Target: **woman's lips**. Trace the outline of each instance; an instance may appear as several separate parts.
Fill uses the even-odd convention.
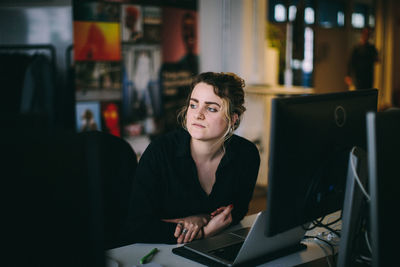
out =
[[[195,124],[191,124],[195,127],[200,128],[205,128],[205,126],[202,126],[204,125],[193,123]]]

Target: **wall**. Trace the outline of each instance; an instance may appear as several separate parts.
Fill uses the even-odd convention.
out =
[[[16,1],[4,0],[0,6],[0,45],[11,45],[20,44],[24,45],[31,44],[50,44],[54,46],[56,50],[56,62],[57,66],[56,89],[57,87],[56,95],[57,115],[56,113],[57,122],[64,127],[73,127],[74,118],[73,113],[72,97],[66,85],[67,62],[68,62],[66,55],[69,47],[72,43],[72,10],[71,1],[66,0],[52,1]]]
[[[6,0],[0,7],[0,44],[42,44],[47,43],[56,46],[58,68],[61,68],[60,75],[63,73],[66,67],[66,59],[65,55],[68,46],[72,44],[72,8],[71,1],[16,1],[17,4],[8,4]],[[62,79],[65,77],[59,77]]]
[[[393,56],[394,60],[394,64],[393,73],[397,73],[396,74],[400,73],[400,19],[400,2],[396,1],[393,11],[395,15],[394,22],[394,54]],[[400,75],[393,75],[393,91],[394,89],[393,96],[393,104],[399,106],[400,108]]]
[[[200,27],[200,71],[216,71],[233,72],[244,78],[247,84],[265,83],[265,64],[264,59],[266,48],[265,28],[266,18],[266,0],[238,0],[234,1],[226,0],[217,1],[211,0],[199,0]]]
[[[314,68],[314,88],[317,93],[321,93],[333,91],[346,91],[347,87],[344,81],[347,69],[347,62],[349,55],[349,46],[346,40],[346,31],[343,29],[337,28],[327,29],[318,27],[315,33]]]

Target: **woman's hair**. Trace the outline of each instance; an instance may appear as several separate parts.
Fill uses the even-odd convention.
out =
[[[178,115],[178,120],[183,127],[183,128],[187,129],[186,124],[186,118],[192,92],[195,86],[200,83],[205,83],[212,86],[215,94],[221,98],[223,102],[223,110],[228,126],[227,130],[224,136],[224,141],[228,139],[239,126],[241,117],[246,109],[243,105],[244,103],[244,91],[245,83],[243,79],[233,73],[228,73],[204,72],[194,77],[191,84],[190,92],[186,101],[186,105],[181,109]],[[233,118],[234,114],[238,114],[238,118],[233,125]]]

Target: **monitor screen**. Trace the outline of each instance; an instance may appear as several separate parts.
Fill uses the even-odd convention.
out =
[[[353,147],[357,146],[366,150],[366,127],[365,116],[368,111],[375,111],[377,107],[377,89],[364,90],[277,98],[272,100],[268,178],[266,236],[272,236],[314,220],[341,209],[343,204],[349,154]]]
[[[398,261],[398,244],[400,236],[398,229],[398,220],[395,219],[399,209],[400,203],[400,173],[399,169],[400,159],[400,109],[396,108],[392,108],[383,112],[373,113],[368,113],[367,118],[368,156],[369,183],[370,199],[370,231],[372,254],[372,267],[385,266],[391,266]]]

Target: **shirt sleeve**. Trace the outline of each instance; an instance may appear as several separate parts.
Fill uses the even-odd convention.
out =
[[[236,189],[237,187],[236,196],[234,202],[234,207],[232,211],[232,215],[233,219],[232,224],[236,224],[240,222],[248,212],[248,208],[250,201],[251,201],[258,175],[260,162],[260,157],[259,152],[255,145],[251,143],[247,152],[243,153],[241,160],[242,163],[240,167],[240,176],[238,177],[237,184]]]
[[[162,171],[158,162],[161,160],[159,150],[154,147],[151,143],[142,156],[136,171],[132,193],[128,218],[125,228],[123,239],[130,243],[166,243],[171,244],[176,242],[174,235],[176,224],[164,222],[160,216],[162,212],[159,204],[163,202],[163,182],[161,173]]]

